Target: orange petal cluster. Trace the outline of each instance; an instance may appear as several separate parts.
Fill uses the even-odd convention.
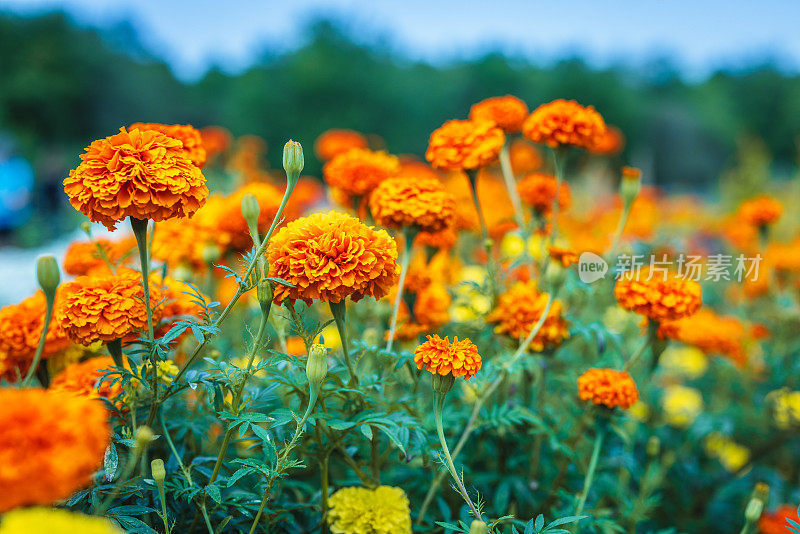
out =
[[[543,163],[543,158],[536,146],[526,139],[522,138],[518,138],[512,142],[509,151],[509,156],[512,169],[515,175],[533,172],[541,167]]]
[[[475,375],[480,369],[482,365],[481,357],[478,353],[477,347],[467,338],[460,341],[455,337],[453,342],[449,342],[449,337],[441,338],[437,335],[428,335],[427,340],[415,349],[414,359],[418,369],[424,368],[432,374],[446,375],[451,374],[455,377],[463,377],[465,381]]]
[[[110,229],[114,229],[116,223],[127,217],[159,221],[171,218],[191,217],[203,204],[209,193],[200,169],[184,155],[182,142],[153,130],[126,130],[122,127],[118,134],[93,142],[80,157],[82,162],[63,182],[66,193],[72,206],[86,215],[94,222],[100,222]]]
[[[787,518],[796,522],[799,521],[798,516],[797,507],[789,504],[779,505],[774,511],[767,511],[763,513],[758,522],[758,529],[760,534],[785,534],[789,531],[787,527]]]
[[[141,276],[138,272],[128,269],[122,269],[115,275],[80,277],[64,286],[62,298],[58,299],[55,314],[59,323],[71,340],[83,345],[88,345],[97,341],[107,342],[123,338],[137,331],[145,329],[147,325],[146,312]],[[150,283],[150,300],[154,323],[160,319],[161,309],[157,305],[161,299],[161,292],[157,284]]]
[[[438,232],[449,226],[453,220],[455,209],[455,200],[440,181],[434,178],[423,178],[410,180],[404,175],[382,181],[371,194],[369,203],[371,212],[377,223],[383,226],[393,228],[415,227],[420,230],[430,232]]]
[[[537,289],[536,281],[518,281],[499,297],[495,308],[486,318],[487,322],[496,323],[495,332],[499,334],[505,334],[517,340],[526,338],[541,318],[545,308],[549,295]],[[560,345],[563,340],[569,338],[568,325],[562,316],[562,306],[560,300],[554,300],[550,307],[544,323],[530,344],[529,348],[538,352]]]
[[[569,267],[571,265],[578,263],[579,259],[578,255],[573,249],[555,246],[551,246],[547,248],[551,258],[559,263],[565,268]]]
[[[281,303],[286,299],[294,300],[300,299],[308,303],[315,299],[337,303],[348,297],[355,301],[369,295],[379,299],[388,292],[397,280],[399,269],[396,260],[398,254],[396,243],[385,230],[376,230],[363,224],[356,218],[345,214],[331,211],[312,215],[293,221],[274,235],[267,249],[269,276],[283,278],[295,287],[278,284],[274,290],[274,302]]]
[[[622,307],[660,323],[664,321],[680,319],[695,314],[702,304],[702,292],[700,284],[694,280],[681,278],[670,273],[665,281],[661,273],[654,273],[650,277],[650,268],[640,270],[639,277],[623,275],[616,283],[614,293],[618,302]]]
[[[585,107],[574,101],[559,99],[540,106],[524,121],[522,129],[524,135],[536,143],[543,144],[554,148],[561,146],[575,146],[580,148],[591,149],[602,139],[606,131],[606,125],[601,115],[591,106]]]
[[[119,380],[112,385],[113,378],[109,378],[100,382],[100,378],[116,365],[112,358],[107,356],[99,356],[82,362],[69,365],[53,378],[49,388],[51,391],[71,394],[93,399],[101,397],[112,400],[123,390]]]
[[[535,172],[527,175],[516,184],[521,201],[535,210],[535,211],[543,216],[549,216],[552,211],[554,199],[558,188],[558,182],[556,177],[549,174]],[[571,200],[571,192],[568,183],[562,182],[558,195],[559,211],[564,211],[570,206]]]
[[[46,310],[46,300],[44,294],[40,291],[17,304],[3,307],[0,311],[0,378],[10,381],[14,381],[26,375],[33,359],[41,336]],[[54,317],[51,321],[46,338],[42,358],[45,359],[70,345],[66,334]],[[64,292],[59,290],[56,299],[56,306]]]
[[[712,309],[702,308],[689,317],[673,321],[665,321],[659,325],[658,333],[659,337],[674,339],[698,348],[707,354],[721,354],[730,358],[739,365],[744,365],[747,359],[745,344],[749,337],[749,329],[738,319],[734,317],[719,316]]]
[[[232,135],[226,128],[218,126],[209,126],[201,129],[200,133],[202,145],[206,152],[207,160],[210,160],[216,156],[227,151],[231,144],[232,139]]]
[[[596,405],[602,405],[610,409],[617,407],[628,409],[638,401],[639,395],[635,382],[627,372],[610,369],[595,369],[587,370],[577,381],[579,397],[582,401],[589,401]]]
[[[458,235],[452,226],[449,226],[439,231],[433,232],[424,231],[418,233],[415,239],[415,245],[420,246],[429,247],[446,250],[452,249],[455,245],[458,239]]]
[[[529,112],[527,104],[523,100],[511,95],[495,97],[486,99],[473,105],[470,110],[470,119],[474,121],[491,121],[507,133],[515,133],[520,132],[524,121],[527,117]]]
[[[315,153],[320,161],[328,161],[341,154],[355,148],[360,149],[368,149],[367,139],[360,133],[349,129],[330,129],[319,135],[315,141],[314,146]]]
[[[624,135],[620,129],[614,126],[608,126],[606,129],[604,134],[600,136],[594,145],[590,149],[593,153],[601,155],[615,155],[620,153],[623,149],[625,145],[625,139]]]
[[[187,220],[167,220],[159,224],[152,236],[152,245],[151,254],[153,258],[167,263],[171,269],[183,266],[198,271],[205,269],[206,263],[203,258],[203,250],[207,245],[215,243],[215,239],[220,236],[205,225],[200,214],[209,208],[212,202],[208,202],[195,217]]]
[[[85,275],[97,272],[108,272],[108,266],[102,257],[98,247],[102,249],[105,256],[112,265],[116,266],[122,258],[129,254],[136,246],[135,238],[131,237],[118,241],[101,238],[95,239],[94,241],[72,242],[67,249],[63,263],[64,271],[68,274],[75,276]]]
[[[367,149],[355,148],[336,156],[325,164],[323,168],[323,176],[328,185],[339,189],[348,196],[363,196],[368,194],[386,179],[397,175],[400,169],[400,164],[398,158],[383,151],[372,151]]]
[[[444,284],[437,282],[430,282],[414,294],[404,291],[404,300],[407,295],[413,302],[413,316],[409,315],[408,303],[401,303],[396,334],[396,339],[403,340],[410,340],[416,338],[424,333],[436,331],[449,321],[449,309],[452,301],[451,297]]]
[[[205,164],[207,157],[207,153],[201,132],[190,125],[181,125],[179,124],[169,125],[157,123],[143,123],[139,122],[131,125],[127,130],[151,130],[159,132],[167,136],[180,141],[183,145],[183,150],[188,159],[196,166],[202,169]]]
[[[740,221],[752,226],[759,227],[768,225],[777,221],[781,216],[784,210],[783,206],[778,200],[766,195],[762,195],[746,201],[741,204],[738,211],[738,217]]]
[[[0,480],[0,513],[20,506],[49,505],[69,497],[75,492],[90,485],[92,474],[102,466],[104,453],[111,437],[107,411],[99,401],[51,392],[40,389],[8,389],[0,389],[0,429]]]
[[[452,120],[445,123],[431,134],[426,154],[426,158],[435,169],[439,169],[456,171],[463,170],[472,170],[494,162],[497,158],[505,142],[505,133],[491,121],[459,120]]]

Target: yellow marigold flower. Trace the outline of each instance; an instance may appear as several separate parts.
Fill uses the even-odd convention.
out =
[[[690,279],[684,279],[672,274],[668,275],[666,281],[660,273],[654,273],[651,278],[649,268],[639,271],[639,277],[623,275],[616,283],[614,292],[617,300],[622,307],[660,323],[664,321],[675,320],[692,315],[699,309],[702,303],[702,291],[699,283]]]
[[[491,121],[461,120],[450,120],[431,134],[426,154],[426,158],[435,169],[458,171],[475,169],[494,162],[497,158],[505,142],[505,136],[502,130]]]
[[[594,145],[589,148],[593,153],[603,155],[615,155],[621,153],[625,145],[625,137],[621,130],[615,126],[607,126],[604,134],[599,137]]]
[[[800,425],[800,391],[791,391],[787,389],[782,389],[771,392],[767,398],[771,400],[773,408],[773,414],[775,425],[781,429],[786,429]]]
[[[454,198],[437,179],[422,179],[410,180],[404,175],[382,181],[372,192],[369,202],[371,213],[379,225],[392,228],[415,227],[422,231],[437,232],[449,226],[453,219],[455,208]]]
[[[39,507],[12,510],[4,515],[0,524],[0,534],[71,534],[75,533],[86,534],[123,534],[123,531],[114,526],[107,518],[86,515],[61,509],[55,509]]]
[[[521,130],[523,121],[527,118],[529,112],[527,104],[517,97],[510,95],[495,97],[486,99],[473,105],[470,110],[470,119],[474,121],[489,121],[493,122],[500,128],[508,133],[516,133]]]
[[[183,145],[183,151],[187,158],[196,166],[202,169],[206,161],[207,155],[201,132],[190,125],[181,125],[179,124],[169,125],[157,123],[134,123],[127,129],[130,131],[135,129],[142,130],[151,130],[159,132],[167,136],[180,141]]]
[[[57,300],[55,315],[66,334],[77,343],[88,345],[98,340],[106,342],[124,338],[130,334],[144,329],[147,325],[146,312],[141,275],[133,270],[125,269],[114,275],[92,277],[84,276],[63,286],[63,297]],[[150,301],[155,321],[160,320],[161,310],[157,305],[161,298],[161,292],[157,284],[150,283]]]
[[[486,317],[487,322],[496,323],[494,331],[499,334],[504,334],[516,340],[524,339],[529,335],[534,327],[542,317],[549,295],[538,290],[535,280],[524,282],[520,281],[511,286],[508,290],[499,296],[495,309]],[[562,315],[562,306],[560,300],[553,300],[544,323],[529,346],[530,350],[538,352],[560,345],[563,340],[569,337],[568,326]]]
[[[606,131],[606,125],[601,115],[595,111],[592,106],[585,107],[574,101],[559,99],[539,107],[524,121],[522,129],[524,135],[536,143],[544,144],[554,148],[561,146],[569,145],[587,149],[591,149],[599,142]]]
[[[46,310],[46,300],[43,292],[39,292],[17,304],[3,307],[0,311],[0,378],[13,382],[26,375],[36,352],[42,332]],[[70,344],[66,333],[54,317],[51,321],[45,341],[45,345],[42,358],[47,359]],[[56,297],[56,306],[61,299],[64,293],[60,287]]]
[[[719,316],[712,309],[702,308],[691,316],[673,321],[665,321],[659,325],[658,333],[659,337],[679,340],[688,345],[695,346],[708,355],[715,354],[725,355],[738,365],[744,365],[747,361],[747,354],[744,346],[750,336],[747,328],[740,320],[734,317]]]
[[[216,156],[227,151],[231,144],[232,139],[232,135],[226,128],[218,126],[208,126],[200,129],[202,145],[206,152],[207,160],[210,160]]]
[[[777,200],[767,195],[761,195],[742,203],[739,208],[738,215],[739,220],[749,225],[758,227],[768,225],[777,221],[781,216],[784,209],[782,204]]]
[[[528,140],[523,138],[513,140],[509,150],[509,156],[512,169],[515,175],[519,175],[535,171],[541,167],[543,163],[543,158],[536,146]]]
[[[95,400],[36,389],[9,389],[0,389],[0,429],[0,480],[0,513],[20,506],[49,505],[66,498],[90,484],[92,474],[100,467],[111,436],[107,412],[101,403]]]
[[[367,139],[360,133],[352,130],[344,129],[331,129],[324,132],[315,140],[314,147],[315,152],[319,160],[324,161],[328,161],[341,154],[355,148],[360,149],[368,149]]]
[[[527,175],[517,183],[517,188],[521,201],[532,208],[539,214],[543,216],[549,216],[552,210],[557,188],[557,178],[549,174],[535,172]],[[571,191],[568,183],[562,182],[558,195],[559,212],[567,210],[571,202]]]
[[[610,369],[598,369],[594,368],[587,371],[579,377],[577,382],[578,386],[579,398],[583,401],[590,401],[596,405],[603,405],[610,409],[617,407],[628,409],[638,401],[639,396],[636,384],[627,372]]]
[[[108,378],[100,382],[100,378],[116,366],[112,358],[105,356],[101,356],[70,365],[54,377],[50,385],[50,391],[68,393],[86,397],[92,399],[103,397],[110,400],[114,399],[122,390],[122,386],[118,381],[112,385],[113,377]]]
[[[703,409],[703,398],[701,393],[696,389],[679,385],[672,385],[666,387],[663,392],[662,402],[662,406],[667,423],[673,426],[681,428],[685,428],[691,425]]]
[[[724,468],[731,472],[737,471],[742,467],[746,465],[750,458],[750,452],[748,448],[737,443],[727,436],[715,431],[708,435],[704,441],[705,450],[709,456],[717,458]]]
[[[366,149],[355,148],[338,155],[326,163],[323,169],[323,176],[328,185],[339,189],[347,195],[352,196],[363,196],[368,194],[386,179],[397,175],[400,169],[400,164],[398,158],[383,151],[376,152]]]
[[[662,370],[669,374],[678,375],[691,379],[698,378],[704,374],[708,367],[707,357],[703,351],[696,347],[688,346],[677,346],[673,345],[666,348],[660,357],[659,364]]]
[[[105,273],[109,270],[107,264],[100,254],[98,246],[102,249],[109,262],[115,266],[125,257],[131,257],[131,253],[137,245],[133,236],[118,241],[112,241],[108,239],[98,238],[93,242],[89,241],[79,242],[72,242],[67,249],[63,262],[64,272],[76,276],[86,275],[94,273]]]
[[[329,504],[328,523],[333,534],[408,534],[412,533],[410,515],[409,502],[403,490],[399,488],[387,486],[379,486],[373,490],[357,487],[342,488],[329,497]]]
[[[182,142],[153,130],[133,130],[129,132],[122,128],[118,134],[93,142],[80,157],[82,162],[63,182],[70,203],[94,222],[102,222],[110,231],[115,228],[116,223],[128,217],[158,221],[192,216],[203,204],[208,194],[205,179],[199,168],[185,156]]]
[[[424,368],[432,374],[446,375],[451,374],[455,377],[463,376],[465,381],[476,374],[482,366],[482,361],[476,347],[467,337],[460,342],[456,336],[453,342],[449,342],[449,337],[441,338],[437,335],[428,335],[427,341],[415,348],[415,362],[418,369]]]
[[[348,297],[356,302],[367,295],[378,299],[384,296],[396,282],[399,272],[396,260],[398,253],[396,243],[385,230],[376,230],[365,225],[352,216],[331,211],[326,213],[318,213],[293,221],[274,235],[266,250],[269,266],[269,276],[283,278],[295,287],[277,284],[274,290],[274,302],[281,303],[286,299],[294,300],[300,299],[310,304],[313,299],[337,303]]]

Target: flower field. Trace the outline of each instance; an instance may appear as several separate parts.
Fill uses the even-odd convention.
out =
[[[254,136],[233,137],[225,128],[135,122],[90,143],[62,184],[68,202],[84,216],[85,239],[71,244],[64,257],[42,256],[34,267],[41,291],[0,311],[0,534],[319,532],[344,534],[467,533],[687,533],[800,534],[800,220],[794,207],[800,195],[800,179],[750,180],[732,172],[712,197],[669,194],[622,158],[626,134],[604,120],[602,110],[567,100],[539,103],[501,95],[476,103],[459,118],[433,125],[424,157],[392,153],[377,133],[330,129],[314,140],[284,144],[281,170],[265,165],[266,143]],[[323,164],[321,178],[302,174],[311,157]],[[99,238],[95,222],[113,232]]]

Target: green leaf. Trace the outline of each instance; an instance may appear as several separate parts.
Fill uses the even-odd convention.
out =
[[[213,484],[205,487],[206,492],[214,501],[218,503],[218,504],[222,502],[220,488]]]

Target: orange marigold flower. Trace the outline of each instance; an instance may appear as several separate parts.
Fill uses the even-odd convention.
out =
[[[428,164],[413,158],[405,157],[401,157],[399,174],[406,178],[406,180],[427,179],[432,179],[441,180],[441,175]]]
[[[385,230],[376,230],[363,224],[356,218],[345,214],[331,211],[326,213],[318,213],[293,221],[274,235],[267,248],[269,276],[281,278],[291,283],[294,287],[277,284],[274,290],[274,302],[281,303],[286,299],[294,300],[300,299],[310,304],[313,299],[337,303],[349,296],[355,302],[366,296],[380,298],[388,292],[396,281],[400,270],[396,262],[398,252],[396,243]]]
[[[92,241],[72,242],[67,249],[63,263],[64,271],[68,274],[75,276],[87,275],[96,272],[108,272],[108,266],[102,257],[98,245],[102,250],[108,261],[115,266],[119,263],[121,259],[130,253],[136,245],[135,238],[131,236],[119,241],[112,241],[108,239],[99,238]]]
[[[295,218],[301,216],[311,208],[321,203],[325,197],[325,193],[324,188],[321,182],[315,178],[302,175],[299,179],[288,201],[285,213],[290,214]]]
[[[495,97],[486,99],[473,105],[470,110],[470,119],[474,121],[489,121],[493,122],[500,128],[508,133],[516,133],[521,131],[523,121],[527,118],[529,112],[527,104],[517,97],[510,95]]]
[[[615,126],[608,126],[606,129],[604,134],[599,137],[595,144],[590,149],[593,153],[603,155],[612,155],[619,154],[623,149],[625,145],[625,137],[621,130]]]
[[[323,176],[328,185],[338,188],[349,196],[363,196],[369,193],[383,181],[388,178],[394,176],[399,172],[400,166],[398,158],[383,151],[374,152],[367,149],[355,148],[338,155],[324,165],[323,170]]]
[[[639,395],[635,382],[627,372],[610,369],[589,369],[577,380],[579,397],[583,401],[590,401],[597,405],[603,405],[610,409],[617,407],[628,409],[638,401]]]
[[[778,200],[766,195],[762,195],[741,203],[738,213],[739,219],[747,224],[757,227],[769,225],[777,221],[783,213],[783,206]]]
[[[665,321],[659,325],[658,333],[659,337],[675,339],[698,348],[707,354],[721,354],[730,358],[739,365],[745,365],[747,358],[744,344],[749,337],[748,329],[738,318],[720,316],[708,308],[702,308],[691,316],[673,321]]]
[[[122,391],[122,384],[118,381],[112,385],[112,378],[108,378],[100,382],[101,378],[116,365],[111,357],[102,356],[71,364],[54,377],[50,385],[50,391],[73,394],[93,399],[101,397],[112,400]]]
[[[458,236],[455,230],[451,225],[441,230],[434,232],[423,231],[418,233],[414,241],[417,246],[423,246],[446,250],[449,250],[453,248],[457,242]]]
[[[452,120],[447,122],[431,134],[426,154],[426,158],[435,169],[452,170],[472,170],[494,162],[497,158],[505,142],[505,134],[492,121]]]
[[[43,327],[46,310],[46,300],[44,294],[40,291],[32,296],[22,301],[18,304],[6,306],[0,309],[0,377],[13,382],[27,374],[39,343]],[[46,359],[69,345],[69,340],[65,332],[54,317],[51,321],[46,338],[42,358]],[[63,295],[63,290],[59,288],[56,299],[56,306]]]
[[[785,504],[777,507],[774,511],[763,513],[758,522],[758,527],[760,534],[785,534],[789,532],[787,528],[788,523],[786,519],[790,519],[796,522],[800,521],[798,518],[797,507]]]
[[[232,135],[226,128],[218,126],[209,126],[201,129],[200,134],[203,148],[205,149],[207,158],[209,160],[220,154],[225,152],[231,145]]]
[[[75,492],[90,485],[93,473],[101,467],[105,451],[111,437],[107,411],[99,401],[36,389],[0,389],[0,429],[0,482],[0,513],[22,506],[49,505],[69,497]]]
[[[515,175],[532,172],[540,168],[543,163],[543,159],[539,151],[536,146],[526,139],[520,138],[514,140],[511,144],[509,151],[509,156],[512,169]]]
[[[452,195],[446,191],[444,185],[437,179],[425,178],[410,180],[404,175],[382,181],[372,192],[369,203],[371,212],[377,223],[383,226],[392,228],[415,227],[423,231],[434,232],[442,230],[452,222],[455,209],[455,201]]]
[[[203,251],[206,246],[215,242],[215,235],[211,228],[204,225],[201,213],[208,209],[209,203],[194,217],[187,220],[167,220],[159,224],[152,236],[152,248],[151,253],[153,258],[166,262],[173,269],[182,266],[198,271],[205,268],[206,263],[203,259]]]
[[[115,275],[90,277],[86,276],[80,277],[64,286],[62,298],[58,299],[55,314],[61,326],[70,338],[77,343],[87,345],[97,341],[107,342],[123,338],[134,332],[145,329],[147,324],[141,275],[137,272],[129,269],[122,269]],[[157,284],[150,283],[150,300],[155,322],[160,319],[161,308],[156,306],[161,299],[161,292]]]
[[[307,353],[305,343],[301,337],[297,336],[290,336],[286,341],[286,350],[289,355],[299,357],[304,357]]]
[[[206,161],[207,153],[201,132],[190,125],[181,125],[179,124],[169,125],[157,123],[142,123],[138,122],[131,125],[127,130],[151,130],[159,132],[167,136],[180,141],[183,145],[183,151],[186,156],[193,164],[202,169]]]
[[[465,381],[475,375],[481,368],[482,362],[476,346],[467,338],[460,341],[455,337],[453,342],[449,342],[449,337],[441,338],[437,335],[428,335],[426,341],[415,349],[415,362],[418,369],[424,368],[432,374],[446,375],[451,374],[455,377],[463,377]]]
[[[405,302],[401,302],[396,338],[400,340],[409,340],[414,339],[426,332],[436,331],[449,321],[449,309],[452,301],[451,297],[443,283],[432,282],[419,290],[413,298],[413,317],[409,315],[408,307]]]
[[[535,281],[519,281],[514,284],[504,293],[499,296],[495,309],[486,317],[487,322],[496,323],[494,331],[499,334],[505,334],[517,340],[526,338],[541,318],[546,306],[549,294],[538,291]],[[553,300],[544,323],[532,341],[529,348],[537,352],[560,345],[563,340],[569,337],[568,326],[562,315],[562,306],[560,300]]]
[[[651,273],[649,268],[640,270],[638,277],[627,274],[623,274],[616,283],[614,292],[617,300],[622,307],[660,323],[669,320],[675,320],[692,315],[699,309],[702,303],[702,292],[700,284],[694,280],[681,278],[673,274],[669,274],[665,280],[663,275],[658,273]]]
[[[592,106],[585,107],[574,101],[560,99],[540,106],[523,123],[523,134],[534,142],[547,145],[553,148],[568,145],[589,149],[593,148],[600,140],[606,131],[606,125],[601,115],[595,111]]]
[[[266,234],[279,208],[283,193],[279,188],[271,184],[263,182],[252,182],[242,187],[225,199],[216,210],[202,211],[198,216],[200,221],[206,228],[211,228],[216,240],[222,247],[240,251],[249,249],[253,244],[248,225],[241,211],[242,198],[247,194],[253,194],[258,202],[260,209],[257,226],[260,234]]]
[[[315,140],[314,147],[315,152],[319,160],[324,161],[328,161],[341,154],[355,148],[360,149],[368,149],[368,143],[366,137],[360,133],[349,129],[331,129],[324,132]]]
[[[114,229],[116,223],[128,217],[158,221],[191,216],[203,205],[208,194],[205,179],[198,167],[184,155],[182,142],[153,130],[133,130],[129,132],[122,128],[118,134],[93,142],[81,156],[82,163],[70,173],[63,183],[71,204],[94,222],[101,222],[110,230]]]
[[[517,183],[517,188],[522,202],[531,207],[538,213],[544,216],[549,216],[552,210],[558,184],[557,177],[548,174],[535,172],[527,175]],[[562,182],[558,195],[559,211],[563,211],[569,208],[571,201],[571,191],[569,186],[566,182]]]
[[[550,246],[548,249],[549,254],[552,259],[560,263],[562,266],[566,268],[573,264],[577,263],[580,259],[573,249],[554,246]]]

